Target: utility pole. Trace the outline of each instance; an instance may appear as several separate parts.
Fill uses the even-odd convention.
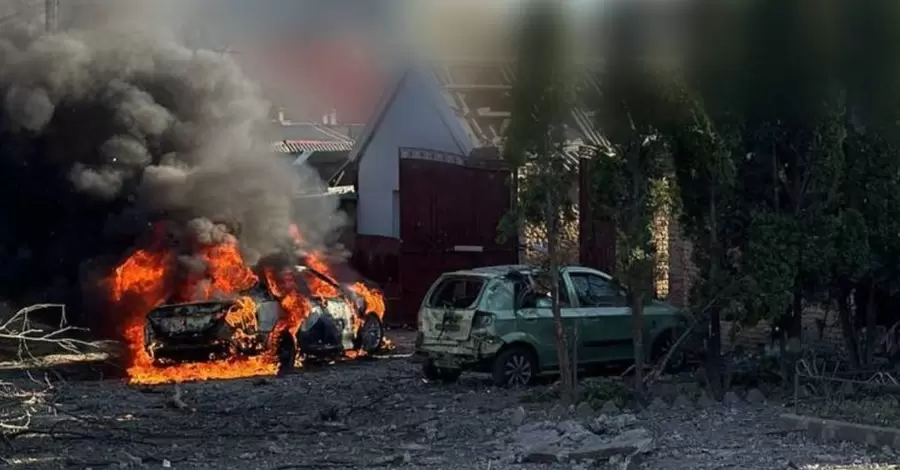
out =
[[[58,27],[59,7],[59,0],[45,0],[45,27],[47,32],[50,33],[56,32]]]

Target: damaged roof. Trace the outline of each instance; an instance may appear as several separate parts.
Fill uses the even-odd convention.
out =
[[[450,122],[446,123],[455,140],[460,141],[462,147],[470,149],[500,147],[511,116],[510,92],[514,81],[512,59],[447,59],[430,63],[425,67],[410,67],[400,74],[392,87],[387,90],[372,120],[367,123],[350,154],[349,167],[364,156],[369,143],[387,115],[389,110],[398,97],[405,81],[410,73],[425,75],[425,83],[434,83],[436,90],[435,102]],[[577,164],[578,159],[588,157],[597,153],[610,153],[611,145],[594,124],[594,114],[584,105],[572,108],[568,124],[566,154],[572,164]],[[585,104],[598,102],[600,88],[596,80],[596,71],[592,65],[585,65],[579,68],[577,85],[580,101]]]
[[[510,95],[515,79],[513,61],[505,58],[458,58],[442,61],[432,69],[442,89],[443,98],[454,111],[476,146],[500,146],[510,121],[512,103]],[[593,113],[584,105],[572,108],[566,134],[568,142],[567,153],[574,158],[580,156],[585,147],[603,152],[609,151],[610,144],[595,126]],[[600,88],[596,78],[596,70],[588,63],[577,68],[576,85],[581,103],[598,102]]]
[[[353,141],[348,140],[342,141],[299,140],[284,140],[273,144],[275,152],[284,153],[297,154],[305,152],[349,152],[353,146]]]

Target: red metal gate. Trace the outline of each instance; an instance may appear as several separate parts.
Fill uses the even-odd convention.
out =
[[[400,150],[399,177],[400,193],[399,197],[401,250],[399,264],[400,296],[396,311],[389,320],[393,323],[415,324],[420,303],[428,288],[441,273],[454,270],[501,264],[515,264],[518,257],[516,236],[499,241],[498,224],[510,208],[509,170],[499,159],[466,157],[436,151],[404,148]]]

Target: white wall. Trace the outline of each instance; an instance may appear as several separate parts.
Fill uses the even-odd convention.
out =
[[[409,72],[395,100],[391,105],[361,158],[358,170],[358,192],[357,233],[361,235],[374,235],[399,238],[399,206],[399,198],[394,198],[393,192],[399,189],[399,149],[403,147],[420,148],[464,155],[469,154],[463,147],[468,143],[456,141],[446,121],[452,118],[447,109],[440,111],[437,106],[444,104],[440,95],[432,93],[431,84],[416,72]]]

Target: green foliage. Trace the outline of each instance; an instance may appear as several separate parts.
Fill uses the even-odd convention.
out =
[[[572,102],[568,65],[565,61],[566,26],[565,7],[560,1],[532,0],[525,5],[518,34],[519,49],[516,59],[515,81],[511,95],[512,100],[511,119],[508,127],[502,156],[515,168],[517,188],[515,209],[502,221],[499,228],[517,236],[523,223],[530,222],[540,225],[545,231],[548,251],[546,271],[552,278],[553,313],[556,330],[556,346],[564,388],[563,399],[570,402],[575,400],[574,367],[570,365],[568,342],[564,333],[557,289],[560,260],[558,254],[561,227],[574,217],[574,202],[570,195],[577,169],[566,154],[565,124]]]
[[[572,89],[564,45],[566,36],[565,12],[557,2],[531,0],[524,9],[517,36],[519,40],[514,87],[511,92],[512,107],[511,120],[506,132],[502,157],[517,169],[518,198],[515,210],[508,214],[501,223],[500,230],[507,234],[517,233],[523,223],[546,224],[548,216],[554,217],[553,223],[558,226],[575,218],[574,202],[570,190],[578,167],[565,154],[565,122],[572,106]]]
[[[666,71],[649,63],[612,54],[600,82],[604,83],[603,98],[597,113],[598,127],[604,130],[611,147],[610,155],[598,156],[592,164],[592,193],[594,197],[595,216],[613,221],[616,228],[616,273],[623,283],[639,290],[639,295],[646,295],[652,287],[653,273],[656,263],[656,250],[653,239],[656,217],[668,211],[672,206],[674,187],[669,178],[672,171],[671,154],[657,127],[657,116],[665,110],[668,87]]]
[[[751,221],[742,271],[752,274],[751,283],[752,288],[745,299],[748,311],[745,320],[752,323],[761,318],[774,318],[782,315],[791,303],[794,283],[799,274],[797,262],[798,256],[798,242],[799,238],[796,221],[790,216],[774,214],[770,212],[759,212],[751,215]]]

